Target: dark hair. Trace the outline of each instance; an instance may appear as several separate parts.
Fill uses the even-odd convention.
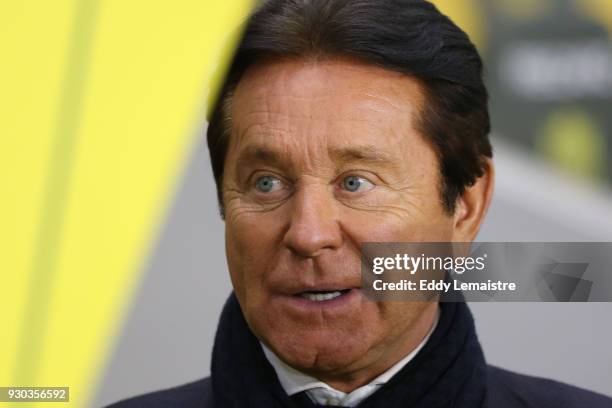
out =
[[[295,57],[347,56],[416,78],[424,85],[426,100],[416,126],[433,146],[440,162],[441,184],[441,200],[448,213],[454,213],[456,201],[485,171],[487,166],[486,157],[492,157],[492,150],[488,136],[490,129],[487,91],[483,82],[483,65],[477,50],[466,34],[432,4],[424,0],[270,0],[264,2],[247,23],[244,34],[217,99],[210,112],[207,139],[222,214],[222,180],[231,124],[227,114],[233,90],[248,67],[264,58]]]

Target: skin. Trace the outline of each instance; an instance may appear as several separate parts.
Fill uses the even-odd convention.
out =
[[[249,69],[236,88],[230,110],[232,123],[229,147],[225,163],[223,184],[226,221],[226,251],[231,280],[242,310],[253,333],[288,364],[347,393],[367,383],[399,361],[419,344],[432,326],[438,307],[436,302],[375,302],[367,300],[361,293],[360,246],[361,242],[452,241],[473,241],[489,203],[493,186],[493,165],[458,201],[454,215],[447,214],[441,205],[439,163],[433,148],[413,125],[425,101],[422,85],[413,78],[360,62],[342,58],[273,60],[257,64]],[[332,301],[319,303],[301,298],[298,293],[324,289],[349,289],[348,293]]]

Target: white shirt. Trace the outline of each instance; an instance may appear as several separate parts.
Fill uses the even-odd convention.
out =
[[[439,314],[439,308],[434,323],[428,333],[419,345],[412,351],[402,359],[386,371],[367,384],[356,389],[349,393],[342,392],[315,378],[301,372],[286,364],[273,352],[260,342],[264,353],[266,357],[274,369],[281,385],[286,393],[291,396],[304,391],[317,404],[327,406],[355,407],[365,399],[371,395],[386,383],[410,361],[414,358],[417,354],[426,344],[438,323]]]

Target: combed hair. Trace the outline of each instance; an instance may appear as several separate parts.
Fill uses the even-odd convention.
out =
[[[446,212],[453,214],[457,200],[487,169],[487,158],[493,157],[489,139],[490,123],[488,108],[488,94],[483,81],[483,64],[478,52],[466,33],[428,1],[422,0],[269,0],[262,3],[247,22],[243,36],[217,99],[209,113],[207,139],[220,207],[223,215],[222,190],[223,168],[229,142],[231,118],[228,114],[234,89],[245,71],[254,64],[265,59],[290,57],[319,58],[338,56],[351,57],[393,71],[399,72],[419,80],[425,89],[426,100],[415,126],[432,145],[440,162],[441,200]]]

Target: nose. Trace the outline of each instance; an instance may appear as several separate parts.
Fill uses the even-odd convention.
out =
[[[343,237],[338,218],[338,208],[331,191],[324,185],[304,186],[295,192],[292,198],[292,202],[289,226],[284,237],[284,245],[294,253],[303,257],[316,257],[326,250],[338,249],[342,244]]]

